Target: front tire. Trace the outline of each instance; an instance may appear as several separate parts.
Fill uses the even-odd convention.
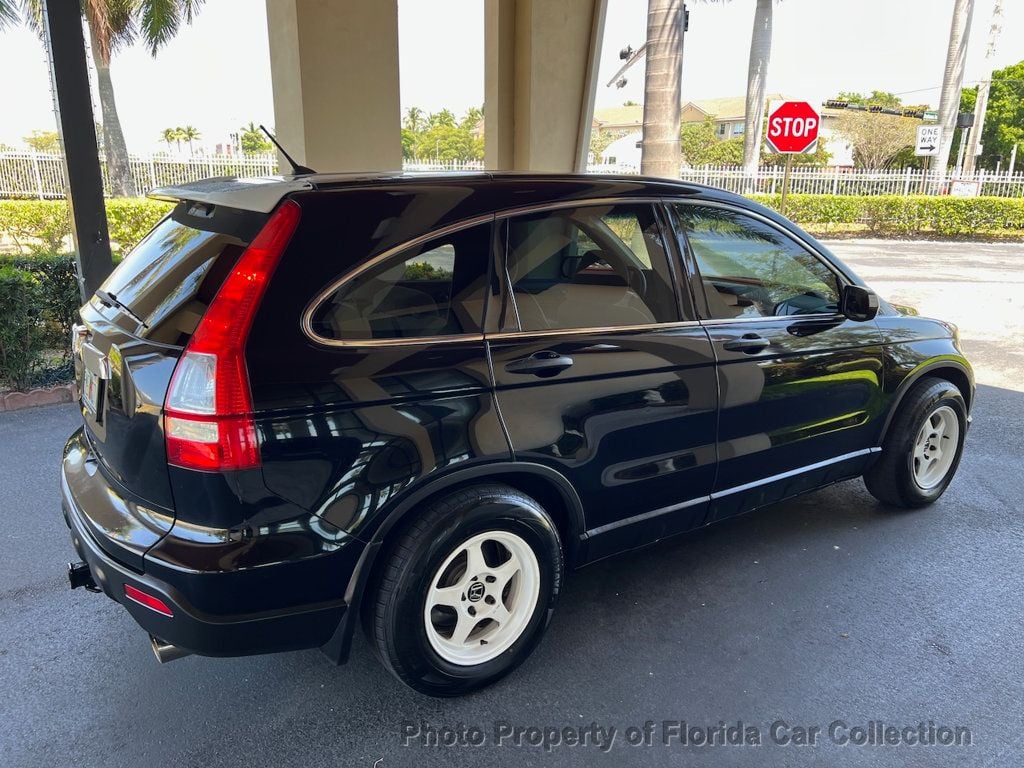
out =
[[[935,502],[945,491],[957,470],[962,454],[967,427],[967,409],[961,391],[949,381],[927,377],[914,385],[904,398],[886,436],[880,458],[864,476],[865,486],[875,498],[889,506],[905,508],[918,508]]]
[[[490,484],[468,487],[430,504],[394,543],[382,573],[369,619],[370,639],[385,666],[402,681],[421,693],[441,697],[462,695],[489,685],[511,672],[526,659],[539,642],[552,613],[564,571],[561,543],[553,520],[535,500],[508,485]]]

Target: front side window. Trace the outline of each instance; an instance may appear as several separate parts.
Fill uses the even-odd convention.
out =
[[[673,322],[679,318],[663,240],[652,208],[648,205],[626,204],[561,209],[512,218],[508,220],[506,261],[521,328],[525,331],[626,326]]]
[[[436,238],[397,254],[344,283],[314,310],[311,325],[313,333],[322,338],[337,340],[399,339],[479,333],[482,327],[486,281],[491,250],[491,226],[487,223]]]
[[[735,211],[720,208],[681,204],[673,206],[683,228],[700,272],[712,318],[764,317],[832,313],[838,312],[839,284],[837,275],[794,240],[762,221]]]

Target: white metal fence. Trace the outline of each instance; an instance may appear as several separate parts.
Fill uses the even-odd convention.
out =
[[[181,183],[214,176],[257,176],[278,173],[278,162],[275,154],[254,156],[218,156],[179,158],[160,155],[130,158],[130,168],[136,187],[140,194],[155,187]],[[43,154],[31,152],[0,152],[0,198],[25,198],[48,199],[64,198],[66,192],[66,178],[63,157],[58,154]],[[106,161],[100,160],[106,194],[111,194]]]
[[[942,179],[918,169],[881,170],[797,167],[792,168],[790,191],[796,193],[843,195],[878,195],[943,194],[949,192],[952,176]],[[185,182],[212,176],[257,176],[278,173],[277,156],[230,157],[220,156],[181,158],[158,155],[149,157],[133,157],[129,163],[139,194],[154,187]],[[55,199],[64,197],[66,181],[62,156],[26,152],[0,152],[0,198],[22,198]],[[710,185],[741,193],[780,193],[784,170],[781,166],[761,168],[753,178],[729,165],[682,169],[681,179]],[[981,171],[961,180],[977,182],[981,196],[1024,197],[1024,171],[1011,174]],[[484,169],[481,161],[436,161],[429,158],[419,158],[404,162],[404,169],[410,171],[476,171]],[[591,165],[587,171],[598,173],[637,174],[637,168],[623,166]],[[101,162],[105,187],[109,193],[106,164]]]

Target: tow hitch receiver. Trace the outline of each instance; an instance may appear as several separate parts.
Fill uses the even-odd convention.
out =
[[[68,562],[68,577],[71,589],[82,587],[91,592],[101,592],[94,580],[88,565],[86,562],[79,561],[79,562]]]

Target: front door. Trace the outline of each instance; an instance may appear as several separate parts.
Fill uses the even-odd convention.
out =
[[[860,474],[868,459],[881,410],[882,355],[880,334],[874,322],[852,322],[839,313],[839,293],[845,279],[830,264],[770,219],[719,204],[680,201],[670,206],[688,244],[689,259],[697,271],[704,301],[700,311],[718,359],[720,411],[717,445],[719,464],[709,519],[717,519],[760,506],[837,479]]]
[[[692,528],[704,519],[715,472],[716,383],[712,348],[704,328],[696,321],[689,297],[677,297],[663,228],[651,203],[622,203],[561,208],[507,218],[503,229],[508,304],[501,313],[502,331],[488,335],[498,403],[516,459],[548,465],[565,475],[579,492],[586,514],[588,557],[596,557]]]

